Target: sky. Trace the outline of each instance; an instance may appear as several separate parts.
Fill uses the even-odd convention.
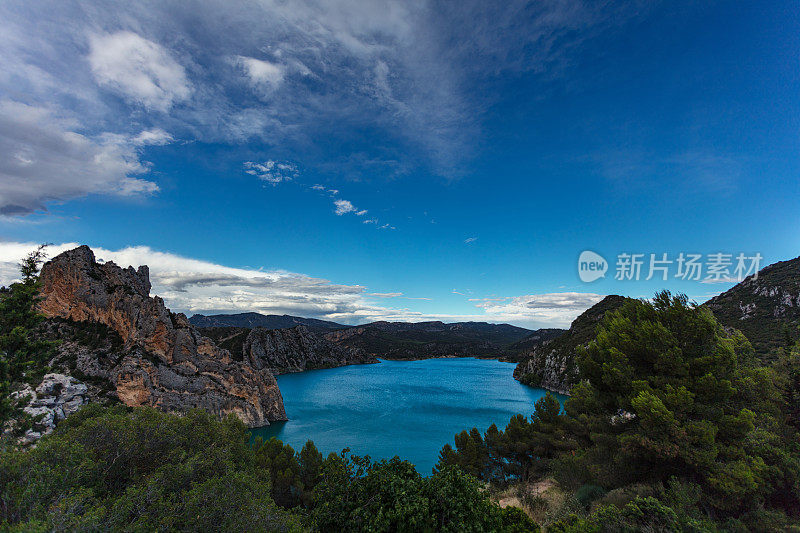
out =
[[[14,280],[16,262],[37,243],[51,243],[50,256],[82,243],[92,246],[98,258],[127,266],[150,265],[154,291],[175,311],[194,313],[253,311],[314,317],[355,324],[376,320],[477,320],[537,327],[563,327],[607,293],[646,298],[665,288],[701,302],[735,284],[740,253],[747,268],[800,256],[800,9],[795,2],[587,2],[571,0],[529,2],[295,1],[100,2],[34,1],[0,3],[0,284]],[[605,260],[604,276],[585,282],[577,261],[585,250]],[[680,255],[697,254],[704,270],[696,277],[681,276]],[[666,271],[648,269],[662,254]],[[642,262],[639,279],[625,265]]]

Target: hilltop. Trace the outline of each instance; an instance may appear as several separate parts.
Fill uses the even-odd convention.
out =
[[[771,358],[779,348],[785,348],[794,344],[800,336],[800,261],[800,257],[775,263],[764,268],[759,272],[757,277],[752,275],[725,292],[704,303],[724,326],[740,330],[752,344],[757,354],[763,358]]]

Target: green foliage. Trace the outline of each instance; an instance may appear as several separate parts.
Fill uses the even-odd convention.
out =
[[[538,402],[530,421],[521,415],[514,416],[504,432],[492,427],[482,438],[474,431],[457,434],[454,447],[444,446],[437,469],[456,465],[491,483],[526,480],[551,475],[564,489],[573,491],[579,509],[597,508],[587,519],[579,514],[560,521],[556,529],[610,531],[649,528],[657,530],[708,530],[716,527],[760,530],[791,523],[800,511],[800,344],[785,353],[772,368],[762,367],[747,339],[740,332],[727,333],[707,308],[688,303],[687,297],[661,292],[652,301],[618,300],[616,309],[605,310],[594,340],[579,350],[578,364],[583,381],[575,386],[562,414],[556,400],[549,395]],[[650,512],[655,523],[636,517]],[[567,335],[552,343],[565,342]]]
[[[43,438],[34,449],[0,453],[0,529],[31,531],[111,530],[118,531],[296,531],[309,526],[322,531],[538,531],[538,527],[520,510],[504,510],[490,501],[477,479],[451,466],[429,477],[421,477],[410,463],[394,459],[373,464],[366,458],[331,455],[325,460],[310,441],[298,452],[274,439],[249,446],[247,430],[233,415],[223,420],[197,409],[182,417],[161,413],[151,408],[103,407],[92,403],[61,423],[53,434]]]
[[[24,382],[32,383],[40,379],[47,371],[47,363],[53,352],[54,344],[36,337],[34,330],[43,318],[36,311],[35,307],[38,300],[39,284],[38,276],[39,266],[44,259],[44,244],[23,259],[20,265],[21,281],[0,289],[0,427],[11,427],[5,438],[14,439],[31,424],[30,417],[23,416],[22,409],[27,401],[23,398],[14,399],[10,395],[15,386]],[[7,426],[13,420],[14,424]]]
[[[704,304],[724,326],[740,329],[755,349],[755,354],[765,362],[772,362],[780,350],[793,345],[800,337],[800,307],[785,303],[784,298],[789,295],[797,295],[800,291],[800,261],[796,258],[791,260],[776,263],[767,267],[760,271],[757,280],[749,280],[734,287]],[[746,310],[747,319],[742,320]]]
[[[606,494],[606,492],[603,488],[596,485],[586,484],[579,488],[575,495],[576,500],[587,509],[592,502]]]
[[[549,470],[551,461],[564,452],[574,449],[577,443],[567,431],[567,416],[562,413],[559,401],[549,392],[535,403],[534,412],[530,420],[520,414],[513,416],[504,431],[500,431],[493,424],[482,437],[476,427],[469,432],[463,431],[455,436],[455,449],[448,444],[441,450],[436,468],[440,470],[448,466],[456,466],[480,479],[496,483],[503,483],[509,480],[526,480],[533,476],[540,475]]]
[[[583,518],[573,514],[549,526],[547,532],[558,533],[582,533],[586,532],[631,533],[637,533],[642,531],[667,532],[676,532],[687,531],[681,527],[675,512],[654,498],[640,498],[628,504],[621,509],[615,506],[608,506],[600,509],[587,518]]]
[[[662,483],[673,476],[700,481],[703,488],[703,503],[721,512],[740,513],[771,497],[780,487],[771,482],[770,477],[794,476],[798,465],[787,460],[783,466],[791,472],[770,472],[766,458],[780,455],[780,441],[773,432],[776,428],[775,411],[769,400],[778,395],[769,372],[752,367],[752,349],[741,335],[727,336],[708,310],[689,304],[684,296],[675,296],[663,291],[652,302],[630,301],[606,317],[596,339],[583,351],[580,361],[581,372],[586,381],[575,388],[566,408],[584,445],[581,456],[594,478],[602,485],[614,487],[636,482]]]
[[[534,347],[535,351],[541,354],[547,354],[547,358],[564,361],[565,365],[558,380],[568,383],[573,383],[577,381],[578,371],[575,353],[578,348],[588,343],[595,338],[598,325],[603,318],[608,312],[618,309],[628,298],[616,295],[609,295],[577,317],[566,332],[553,338],[549,343]],[[518,377],[521,383],[534,387],[540,387],[542,376],[536,372],[529,372]],[[544,356],[540,355],[534,359],[543,360]]]
[[[478,480],[455,467],[447,467],[428,477],[421,477],[411,464],[398,458],[371,463],[368,457],[348,457],[344,451],[341,456],[331,455],[323,462],[320,481],[315,490],[315,506],[312,511],[313,525],[321,531],[535,531],[539,528],[523,513],[502,510],[487,499]]]
[[[43,438],[35,448],[27,451],[9,451],[0,455],[0,524],[25,530],[44,527],[48,530],[191,531],[288,531],[301,529],[298,519],[277,506],[270,496],[269,476],[258,467],[255,455],[248,445],[246,428],[233,416],[220,421],[203,411],[191,411],[184,418],[161,413],[149,408],[102,407],[89,405],[60,424],[52,436]]]
[[[320,479],[320,473],[323,462],[322,455],[310,440],[306,443],[299,454],[294,451],[292,447],[274,438],[264,442],[261,438],[257,438],[253,445],[257,466],[268,473],[272,481],[271,494],[276,503],[284,507],[290,508],[298,506],[308,507],[312,504],[314,488]]]

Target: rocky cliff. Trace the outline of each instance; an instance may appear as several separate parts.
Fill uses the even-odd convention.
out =
[[[101,352],[89,349],[79,343],[67,343],[61,348],[60,359],[71,359],[78,372],[91,378],[108,381],[118,399],[129,406],[150,405],[169,412],[183,412],[191,408],[201,408],[221,416],[233,413],[250,427],[266,426],[270,421],[286,419],[282,398],[274,377],[267,368],[255,368],[245,361],[234,361],[227,350],[222,349],[191,326],[184,315],[171,313],[159,297],[150,297],[149,272],[147,266],[121,268],[112,262],[99,264],[88,246],[83,246],[61,254],[44,265],[40,277],[42,286],[39,310],[51,319],[51,327],[58,328],[65,320],[67,328],[80,329],[81,324],[102,324],[119,337],[119,349]]]
[[[534,347],[514,370],[514,377],[523,383],[567,395],[578,379],[578,369],[576,359],[578,347],[585,345],[594,339],[597,326],[606,313],[619,307],[628,299],[621,296],[609,295],[577,317],[568,330],[550,342]]]
[[[276,329],[254,328],[249,334],[243,345],[244,356],[251,366],[258,369],[267,368],[276,373],[299,372],[305,370],[336,367],[354,364],[377,363],[377,359],[356,348],[336,344],[309,330],[306,326],[302,325],[287,329]]]

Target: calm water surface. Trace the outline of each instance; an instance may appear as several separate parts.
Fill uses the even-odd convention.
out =
[[[354,454],[371,456],[373,461],[397,455],[412,462],[422,474],[428,475],[438,459],[438,452],[445,443],[452,443],[455,432],[474,427],[484,431],[494,422],[501,430],[515,413],[532,414],[534,402],[545,394],[545,390],[524,386],[512,378],[514,364],[472,358],[413,361],[383,361],[379,364],[351,366],[277,376],[289,421],[254,430],[254,435],[266,438],[274,436],[298,450],[311,439],[324,455],[349,447]]]

